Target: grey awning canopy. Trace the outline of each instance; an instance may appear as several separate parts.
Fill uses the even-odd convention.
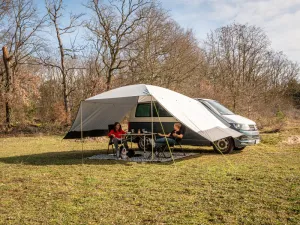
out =
[[[126,86],[111,90],[87,99],[81,103],[77,116],[69,132],[65,138],[72,138],[72,132],[80,132],[82,130],[85,134],[85,136],[95,136],[93,135],[88,135],[98,130],[107,130],[108,124],[112,124],[116,121],[121,121],[128,112],[140,102],[148,101],[152,99],[156,101],[161,105],[172,115],[179,121],[187,127],[212,142],[230,136],[235,138],[241,136],[242,134],[228,127],[210,112],[200,103],[196,100],[171,90],[155,86],[142,84]],[[98,135],[105,135],[100,132]]]

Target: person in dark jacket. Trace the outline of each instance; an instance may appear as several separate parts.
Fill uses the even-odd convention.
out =
[[[169,144],[170,145],[174,145],[176,143],[176,139],[181,139],[183,138],[182,125],[181,123],[175,123],[174,125],[174,129],[171,133],[167,134],[164,134],[158,133],[158,135],[163,138],[160,138],[156,139],[155,144],[156,147],[159,147],[167,144],[167,140]]]

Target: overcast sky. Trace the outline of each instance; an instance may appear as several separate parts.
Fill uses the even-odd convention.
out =
[[[272,48],[278,51],[282,51],[292,60],[300,62],[300,0],[160,0],[162,5],[179,24],[185,28],[189,28],[193,29],[196,36],[200,42],[204,39],[209,31],[234,22],[258,26],[264,29],[268,36],[272,44]],[[82,6],[83,0],[65,0],[67,10],[75,13],[86,12],[86,9]],[[43,1],[38,1],[39,7]]]

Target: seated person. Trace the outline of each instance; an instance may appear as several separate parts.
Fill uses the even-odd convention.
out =
[[[170,133],[165,135],[160,133],[157,134],[160,136],[165,138],[162,138],[156,139],[155,144],[156,149],[158,147],[160,147],[166,145],[168,140],[169,145],[174,145],[176,143],[176,139],[181,139],[183,138],[182,125],[181,123],[175,123],[174,126],[174,130]]]
[[[110,131],[108,135],[112,140],[114,144],[116,152],[118,158],[120,157],[120,153],[119,150],[118,145],[121,141],[121,136],[122,134],[126,134],[126,132],[122,130],[121,124],[118,122],[117,121],[114,125],[114,128]],[[124,145],[127,150],[128,148],[127,142],[125,138],[126,137],[122,138],[122,142]]]

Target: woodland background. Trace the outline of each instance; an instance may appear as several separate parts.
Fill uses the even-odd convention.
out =
[[[192,30],[183,29],[156,0],[111,0],[106,2],[95,0],[90,0],[81,6],[87,9],[89,13],[76,15],[69,12],[63,0],[45,0],[44,11],[38,10],[33,0],[0,0],[0,44],[3,56],[0,61],[0,128],[2,132],[43,130],[52,132],[58,129],[65,132],[74,118],[81,100],[119,86],[142,83],[157,85],[174,90],[189,96],[215,99],[237,113],[253,119],[258,123],[259,127],[272,126],[273,131],[280,129],[287,118],[299,119],[300,99],[299,64],[290,60],[283,52],[277,52],[272,49],[270,40],[262,28],[245,24],[233,23],[210,32],[205,40],[197,40]],[[63,19],[68,16],[68,25]]]

